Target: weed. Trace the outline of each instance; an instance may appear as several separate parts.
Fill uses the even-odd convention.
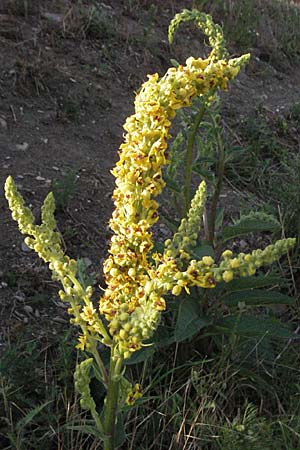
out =
[[[58,210],[62,211],[66,210],[72,197],[73,197],[76,188],[77,172],[76,170],[69,170],[64,176],[63,178],[59,179],[54,179],[52,182],[52,189],[56,202]]]
[[[11,14],[19,16],[28,17],[29,14],[32,14],[38,11],[37,5],[35,1],[36,0],[9,0],[8,3],[8,9]]]
[[[5,450],[40,450],[41,441],[45,450],[51,450],[59,445],[62,450],[93,448],[92,442],[79,428],[84,428],[86,420],[85,416],[79,414],[74,393],[74,389],[72,372],[76,361],[76,354],[70,344],[74,339],[69,331],[59,338],[59,342],[42,342],[32,336],[32,332],[28,327],[8,346],[1,360],[0,371],[0,414],[1,418],[0,435]]]
[[[80,35],[85,38],[105,40],[109,40],[113,39],[116,40],[116,25],[111,16],[111,9],[108,10],[94,1],[87,5],[79,0],[72,6],[66,14],[64,20],[64,35]]]
[[[59,104],[59,108],[57,112],[57,118],[61,121],[65,121],[76,122],[79,120],[82,107],[81,106],[81,102],[76,96],[68,95],[65,97],[61,98]]]
[[[20,56],[16,59],[15,70],[15,76],[14,83],[21,92],[26,95],[32,94],[33,90],[39,95],[43,92],[48,91],[47,81],[53,72],[54,68],[53,62],[46,58],[45,58],[43,53],[39,52],[38,54],[32,57],[28,58],[28,56]]]

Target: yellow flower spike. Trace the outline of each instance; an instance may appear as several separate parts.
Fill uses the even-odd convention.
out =
[[[179,255],[181,259],[190,259],[189,251],[196,245],[196,241],[200,228],[201,221],[204,211],[206,196],[206,183],[202,180],[191,202],[191,205],[186,218],[183,218],[178,228],[178,232],[174,235],[173,239],[166,241],[164,254],[175,258]]]

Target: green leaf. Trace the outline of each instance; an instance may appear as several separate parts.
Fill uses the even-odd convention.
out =
[[[215,328],[223,334],[235,334],[247,337],[258,337],[267,336],[271,338],[291,339],[295,338],[299,339],[299,336],[294,334],[289,328],[285,326],[277,319],[264,315],[260,316],[240,315],[241,316],[234,315],[230,315],[223,318],[218,321]]]
[[[91,422],[90,426],[86,423],[77,425],[68,425],[65,427],[69,430],[79,431],[85,434],[91,435],[99,439],[103,440],[103,437],[98,429],[93,425],[94,423],[94,421],[93,420],[89,421],[86,422]]]
[[[180,194],[181,192],[182,194],[182,187],[181,187],[172,179],[166,175],[164,177],[167,187],[173,191]]]
[[[123,362],[127,365],[137,364],[142,362],[149,358],[153,355],[155,351],[155,348],[152,344],[151,346],[147,346],[137,351],[128,359]]]
[[[235,292],[247,290],[260,288],[264,287],[281,285],[287,282],[281,276],[269,274],[268,276],[262,275],[234,279],[229,283],[224,283],[223,287],[227,288],[226,289],[226,294],[231,292]]]
[[[222,234],[222,239],[224,242],[230,239],[232,239],[242,235],[254,232],[259,232],[268,231],[272,232],[277,231],[280,227],[279,223],[270,217],[267,221],[268,218],[260,219],[256,216],[251,217],[250,215],[242,218],[235,224],[230,226],[224,227]]]
[[[170,61],[173,66],[177,68],[180,64],[179,63],[176,59],[171,58]]]
[[[117,419],[115,429],[115,447],[116,449],[122,446],[125,441],[127,436],[126,437],[124,422],[124,414],[120,413],[117,415]]]
[[[211,323],[211,319],[209,317],[203,316],[201,318],[199,304],[200,300],[193,297],[183,297],[180,302],[175,330],[174,336],[177,343],[191,338],[203,328],[207,326]]]
[[[164,325],[159,325],[155,333],[153,338],[153,342],[156,348],[155,350],[161,348],[166,347],[174,343],[175,339],[174,341],[173,328],[171,333],[168,328]]]
[[[20,431],[28,425],[45,407],[49,405],[52,401],[49,401],[37,406],[29,411],[23,418],[18,421],[16,427],[17,431]]]
[[[213,182],[215,178],[213,172],[209,170],[202,167],[193,166],[193,172],[200,176],[206,180],[210,182]]]
[[[179,223],[179,222],[173,220],[169,217],[167,217],[161,210],[160,216],[162,220],[167,226],[171,231],[176,232],[178,231]]]
[[[209,244],[205,243],[208,241],[202,241],[200,244],[195,246],[192,250],[192,254],[196,256],[198,260],[205,256],[210,256],[213,258],[215,257],[215,253],[213,247]]]
[[[241,157],[245,154],[246,154],[246,149],[242,147],[238,146],[234,146],[236,147],[229,147],[227,150],[226,159],[226,163],[234,161],[238,161],[239,162]]]
[[[224,218],[224,214],[225,208],[223,207],[219,207],[221,208],[217,208],[217,212],[215,224],[216,229],[220,229],[222,227]]]
[[[252,291],[232,292],[232,293],[222,296],[221,299],[223,303],[230,307],[238,306],[239,303],[244,303],[247,305],[256,306],[273,305],[277,304],[288,305],[294,305],[294,298],[276,291],[256,290]]]

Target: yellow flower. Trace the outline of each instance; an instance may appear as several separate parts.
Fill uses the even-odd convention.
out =
[[[83,351],[85,350],[86,342],[86,335],[80,335],[78,338],[78,345],[77,343],[76,348],[81,350]]]
[[[233,277],[233,272],[229,270],[225,270],[227,271],[224,271],[223,276],[223,280],[227,283],[231,281],[232,281]]]

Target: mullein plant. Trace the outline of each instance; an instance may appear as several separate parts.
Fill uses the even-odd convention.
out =
[[[77,366],[75,373],[75,385],[81,396],[81,405],[91,413],[103,442],[104,450],[114,450],[117,446],[117,432],[121,414],[141,396],[141,387],[137,384],[132,385],[125,377],[125,363],[133,354],[144,346],[149,345],[160,321],[161,314],[166,308],[166,294],[179,296],[183,290],[188,294],[190,287],[197,286],[208,289],[214,288],[218,282],[230,282],[233,278],[254,275],[259,267],[275,262],[294,245],[295,239],[280,240],[264,249],[234,256],[230,250],[224,250],[218,263],[210,256],[204,256],[200,260],[192,259],[191,252],[197,241],[206,198],[206,182],[201,182],[179,227],[172,239],[167,240],[162,253],[154,251],[151,228],[158,220],[158,203],[154,200],[162,191],[165,185],[162,175],[162,167],[168,163],[166,151],[171,123],[180,108],[189,107],[195,97],[204,97],[209,104],[218,89],[226,90],[228,82],[234,78],[249,59],[249,54],[229,60],[220,26],[214,24],[210,16],[195,10],[185,10],[174,17],[169,28],[169,38],[171,42],[179,23],[194,20],[208,37],[212,50],[206,59],[189,57],[184,66],[171,67],[161,79],[158,74],[150,75],[135,98],[135,113],[127,119],[124,127],[127,133],[119,150],[119,160],[112,171],[116,185],[113,196],[115,206],[110,223],[112,233],[109,254],[103,265],[106,287],[97,307],[92,299],[93,291],[91,286],[85,287],[79,282],[77,262],[65,255],[54,217],[54,198],[51,192],[46,198],[42,207],[41,224],[37,225],[30,209],[26,206],[11,177],[7,179],[5,186],[6,197],[14,220],[18,221],[20,232],[26,235],[25,242],[32,249],[48,264],[54,279],[60,282],[62,286],[59,295],[62,301],[69,303],[70,321],[81,329],[77,347],[84,352],[85,359]],[[90,378],[95,375],[106,387],[106,397],[100,414],[90,391]],[[110,366],[105,365],[99,351],[99,343],[110,348]]]

